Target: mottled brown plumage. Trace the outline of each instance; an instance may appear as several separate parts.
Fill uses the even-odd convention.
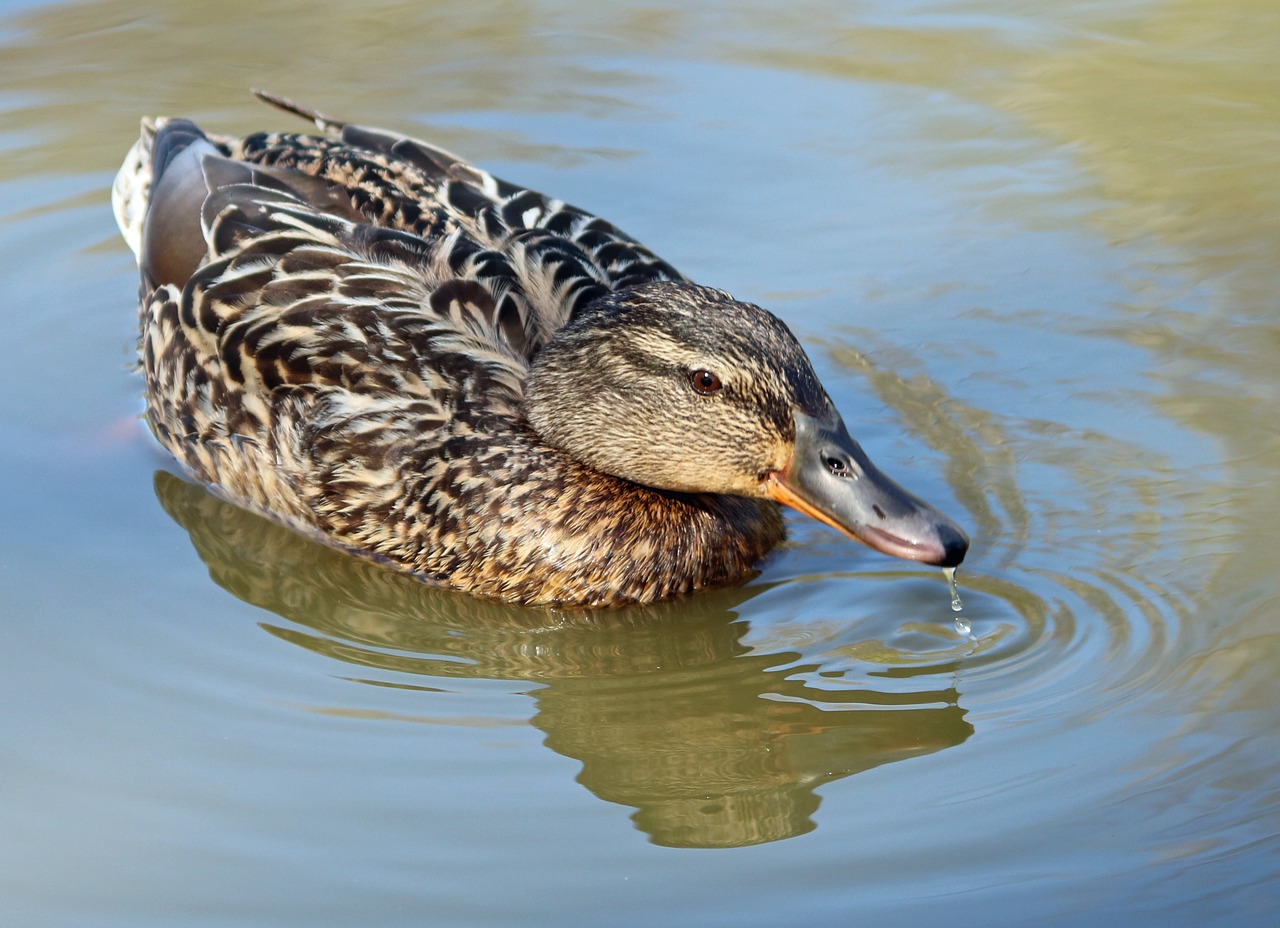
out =
[[[268,100],[316,121],[325,134],[258,133],[241,139],[208,135],[186,120],[147,122],[114,188],[117,218],[142,267],[140,352],[147,385],[147,419],[156,437],[193,476],[234,501],[359,554],[455,589],[519,602],[595,604],[648,601],[742,579],[783,536],[778,489],[792,469],[798,423],[836,416],[802,351],[785,326],[765,311],[696,285],[609,223],[552,198],[503,182],[435,147],[397,134],[342,124],[273,97]],[[832,445],[825,450],[856,470],[863,460]]]

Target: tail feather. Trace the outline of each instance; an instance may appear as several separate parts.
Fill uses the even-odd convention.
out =
[[[210,192],[204,169],[205,158],[219,156],[219,150],[194,123],[182,118],[164,121],[158,130],[151,146],[151,191],[144,224],[139,261],[145,279],[154,285],[166,283],[182,285],[205,259],[207,248],[200,220],[201,207]]]
[[[113,212],[122,235],[136,257],[140,255],[142,246],[142,233],[152,182],[151,152],[157,128],[156,124],[148,118],[143,118],[141,125],[140,137],[129,150],[113,182],[112,193]]]

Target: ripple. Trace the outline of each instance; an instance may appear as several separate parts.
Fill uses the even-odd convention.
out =
[[[963,617],[971,624],[970,636],[955,629],[943,578],[923,576],[919,571],[889,570],[799,574],[762,591],[743,611],[754,627],[747,640],[763,652],[794,651],[802,655],[790,671],[809,677],[814,686],[873,686],[908,693],[932,676],[952,677],[960,694],[981,702],[983,718],[1087,716],[1105,712],[1157,686],[1186,650],[1177,646],[1190,610],[1179,594],[1129,573],[1083,565],[1068,570],[1007,567],[998,574],[967,567],[962,579]]]
[[[979,546],[959,579],[971,635],[957,632],[943,574],[865,556],[869,568],[849,569],[849,544],[817,525],[797,524],[793,539],[753,584],[649,606],[601,611],[518,607],[443,591],[318,544],[161,472],[155,490],[166,511],[184,528],[215,581],[235,596],[282,617],[261,626],[271,635],[360,671],[342,675],[354,684],[394,689],[424,700],[491,680],[534,683],[532,724],[543,732],[546,746],[583,764],[578,781],[600,798],[633,807],[635,824],[657,844],[722,848],[785,839],[813,829],[818,786],[878,767],[946,750],[967,741],[976,730],[1035,720],[1038,732],[1103,714],[1149,689],[1168,671],[1185,614],[1177,595],[1121,565],[1129,552],[1088,537],[1089,519],[1071,520],[1042,500],[1028,502],[996,457],[983,473],[998,489],[982,512],[995,543]],[[1132,503],[1132,486],[1106,486],[1114,498],[1085,500],[1087,511]],[[329,715],[375,720],[387,714],[327,705]],[[1006,536],[998,531],[1006,516],[1018,527]],[[430,709],[395,716],[434,718]]]

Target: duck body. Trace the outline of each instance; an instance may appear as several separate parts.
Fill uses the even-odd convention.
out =
[[[743,579],[784,536],[779,500],[856,534],[850,519],[796,482],[796,438],[820,426],[828,448],[872,485],[881,475],[865,468],[799,346],[784,325],[766,311],[690,282],[638,242],[589,213],[499,179],[431,145],[394,133],[347,125],[265,94],[267,100],[315,121],[323,134],[261,133],[239,138],[207,134],[186,120],[148,121],[115,180],[116,218],[141,267],[140,348],[150,429],[191,476],[231,500],[333,544],[444,586],[516,602],[594,605],[649,601]],[[940,544],[880,527],[883,536],[917,546],[922,560],[959,562],[964,534],[933,510],[890,483],[878,509],[906,506],[916,520],[943,525]]]

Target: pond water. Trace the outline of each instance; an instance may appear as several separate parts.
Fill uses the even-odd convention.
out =
[[[1271,0],[967,0],[764,3],[553,2],[306,4],[281,0],[156,4],[112,1],[7,3],[0,28],[0,244],[6,362],[0,370],[0,694],[0,925],[329,926],[1273,925],[1280,900],[1280,426],[1280,8]],[[958,632],[941,572],[883,558],[797,515],[787,544],[748,585],[650,608],[594,613],[517,609],[433,590],[309,543],[182,482],[139,423],[141,381],[131,366],[137,273],[107,209],[109,183],[144,114],[186,115],[227,133],[295,125],[246,94],[261,85],[350,119],[406,130],[612,219],[695,279],[771,307],[797,331],[854,434],[887,472],[967,525],[974,545],[958,579],[971,635]]]

